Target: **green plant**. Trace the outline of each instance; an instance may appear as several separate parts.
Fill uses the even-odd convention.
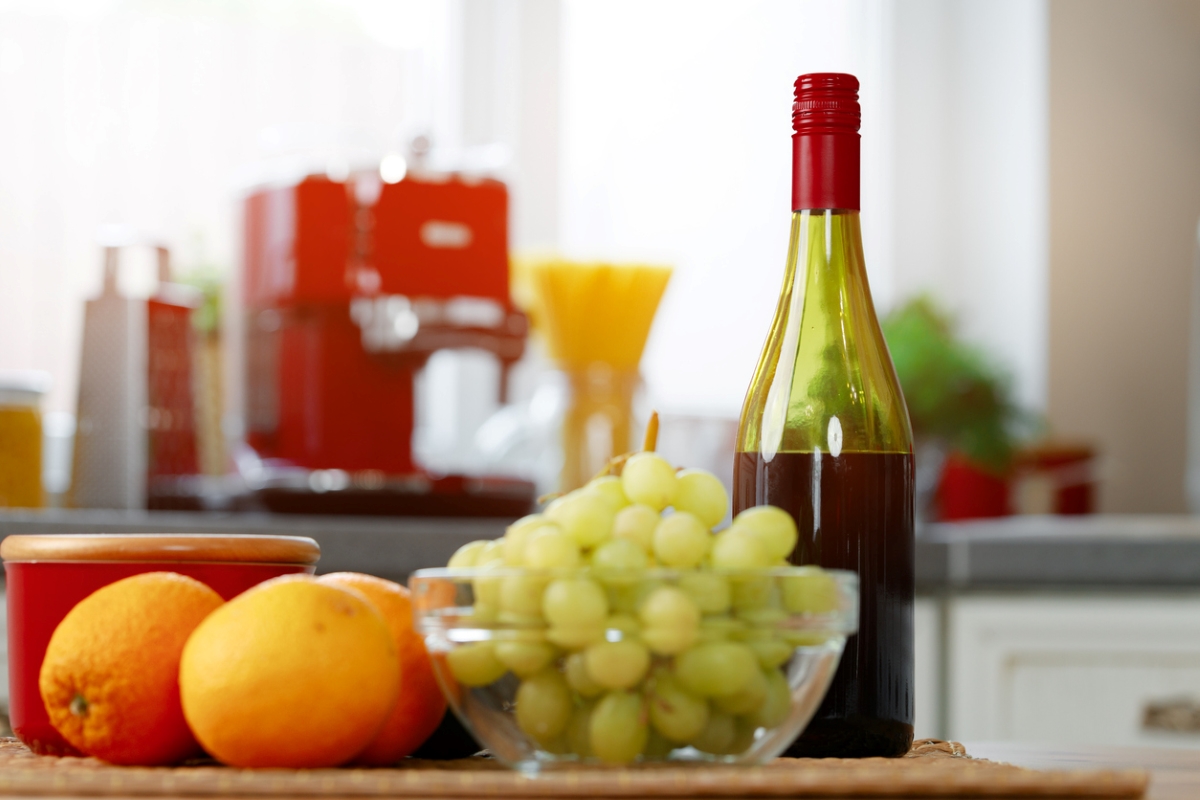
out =
[[[203,265],[190,270],[178,278],[179,282],[193,287],[201,293],[201,303],[192,316],[193,327],[203,336],[215,336],[219,334],[222,325],[223,303],[223,296],[227,280],[225,275],[216,267],[209,265]]]
[[[1013,401],[1010,380],[980,348],[968,345],[956,337],[952,319],[937,307],[931,298],[923,296],[912,300],[888,314],[882,321],[883,330],[905,397],[915,437],[941,440],[980,466],[995,472],[1005,472],[1011,465],[1017,429],[1023,420],[1022,413]]]

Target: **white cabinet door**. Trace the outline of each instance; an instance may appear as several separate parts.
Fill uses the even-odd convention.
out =
[[[1109,595],[1101,596],[976,596],[951,599],[948,612],[949,668],[949,732],[954,739],[1011,740],[1072,744],[1200,746],[1200,734],[1162,733],[1143,729],[1146,705],[1171,698],[1190,697],[1200,701],[1200,595]]]

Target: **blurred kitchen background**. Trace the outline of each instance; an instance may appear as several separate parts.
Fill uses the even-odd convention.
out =
[[[400,579],[535,507],[537,496],[573,486],[637,441],[652,408],[662,415],[660,447],[673,461],[730,477],[736,419],[778,297],[789,225],[791,82],[804,71],[851,71],[862,80],[864,237],[870,282],[918,434],[917,736],[1200,747],[1200,293],[1200,0],[827,0],[823,2],[507,0],[0,0],[0,415],[0,533],[95,531],[302,532],[322,542],[322,571],[354,567]]]

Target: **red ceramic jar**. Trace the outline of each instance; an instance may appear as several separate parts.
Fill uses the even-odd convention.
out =
[[[37,754],[74,755],[79,754],[52,728],[38,689],[39,673],[48,643],[58,624],[78,602],[103,586],[135,574],[167,570],[193,577],[207,584],[226,600],[265,580],[288,573],[313,573],[321,550],[311,538],[255,535],[70,534],[66,535],[12,535],[0,542],[0,556],[5,562],[7,594],[10,719],[14,733]]]

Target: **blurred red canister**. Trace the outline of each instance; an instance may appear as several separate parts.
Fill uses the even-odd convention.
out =
[[[6,571],[9,675],[9,714],[13,732],[37,754],[79,755],[51,725],[38,688],[39,673],[49,640],[61,620],[80,601],[103,586],[135,574],[168,570],[201,580],[227,600],[265,580],[289,573],[313,573],[321,551],[311,538],[255,535],[159,534],[66,534],[62,535],[11,535],[0,542],[0,554]]]

